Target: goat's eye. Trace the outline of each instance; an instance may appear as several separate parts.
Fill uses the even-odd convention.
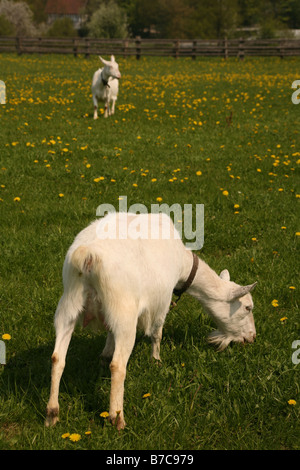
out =
[[[251,312],[252,308],[251,306],[247,306],[245,307],[248,312]]]

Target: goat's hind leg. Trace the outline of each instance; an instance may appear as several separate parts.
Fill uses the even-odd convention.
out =
[[[60,380],[65,366],[65,359],[70,341],[80,309],[76,308],[72,313],[72,308],[71,303],[67,300],[67,296],[63,295],[58,305],[55,317],[56,340],[54,350],[51,358],[52,362],[51,379],[51,384],[50,397],[47,405],[45,426],[50,426],[55,425],[58,420],[59,410],[59,405],[58,400]]]
[[[131,311],[131,313],[129,308],[126,324],[120,325],[116,332],[114,330],[114,339],[115,347],[113,357],[110,364],[111,378],[110,404],[109,411],[109,419],[117,428],[119,430],[124,428],[126,424],[124,418],[123,406],[124,390],[124,385],[126,374],[127,363],[134,345],[136,334],[136,320],[138,315],[134,316],[134,307]]]

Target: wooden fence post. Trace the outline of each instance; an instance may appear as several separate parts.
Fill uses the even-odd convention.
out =
[[[241,60],[243,60],[245,56],[244,43],[244,42],[243,38],[240,38],[239,40],[238,57]]]
[[[192,60],[195,60],[196,58],[196,52],[197,40],[193,40],[192,53]]]
[[[135,41],[136,45],[136,59],[139,60],[141,55],[141,37],[139,36],[137,36]]]
[[[73,40],[73,49],[74,57],[77,57],[77,53],[78,49],[77,40],[75,37]]]
[[[20,37],[16,37],[16,48],[18,55],[21,55],[22,54],[21,43],[21,39]]]
[[[86,37],[85,40],[86,51],[85,52],[85,58],[88,58],[90,54],[90,42],[88,37]]]
[[[228,40],[226,36],[224,39],[224,56],[226,60],[228,57]]]
[[[176,40],[174,41],[173,56],[176,60],[177,59],[179,54],[179,40]]]
[[[126,59],[127,55],[128,44],[128,40],[127,38],[123,40],[123,57],[125,57]]]

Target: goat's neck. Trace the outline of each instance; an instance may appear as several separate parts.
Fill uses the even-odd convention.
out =
[[[211,300],[215,300],[219,299],[222,295],[225,287],[224,282],[217,274],[214,270],[209,267],[205,262],[199,259],[199,263],[197,271],[194,279],[191,286],[187,291],[187,293],[198,299],[204,305],[208,304]],[[192,257],[190,252],[188,252],[189,256],[186,256],[185,261],[185,273],[186,279],[189,274],[191,269],[192,263]]]
[[[101,78],[102,82],[108,82],[110,75],[107,67],[105,66],[102,70],[101,74]]]

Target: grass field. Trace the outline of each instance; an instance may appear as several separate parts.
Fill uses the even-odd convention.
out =
[[[0,337],[5,345],[7,364],[0,367],[0,449],[149,449],[153,450],[244,449],[300,449],[299,404],[299,365],[292,362],[292,342],[300,340],[299,315],[299,211],[300,107],[291,103],[292,82],[299,78],[300,59],[259,58],[246,60],[149,58],[138,61],[132,58],[118,60],[122,77],[116,113],[112,118],[94,121],[90,89],[92,74],[100,65],[99,59],[65,56],[21,56],[0,54],[0,79],[6,83],[7,103],[0,106],[0,215],[1,225],[0,304]],[[259,283],[253,294],[257,337],[252,345],[231,344],[222,354],[206,343],[206,336],[215,327],[195,300],[186,295],[167,317],[161,349],[162,365],[151,362],[151,342],[139,333],[128,365],[124,405],[127,427],[120,433],[99,415],[109,407],[110,373],[98,360],[105,341],[105,335],[96,336],[77,328],[71,341],[60,391],[61,421],[53,428],[44,428],[45,410],[49,395],[51,356],[54,344],[53,315],[62,290],[61,270],[66,251],[76,234],[96,217],[96,207],[105,202],[118,207],[120,195],[127,195],[129,205],[139,202],[149,207],[158,200],[168,204],[203,203],[205,208],[204,248],[198,253],[217,273],[227,267],[234,281],[241,284]],[[65,433],[80,434],[80,440],[73,442]]]

